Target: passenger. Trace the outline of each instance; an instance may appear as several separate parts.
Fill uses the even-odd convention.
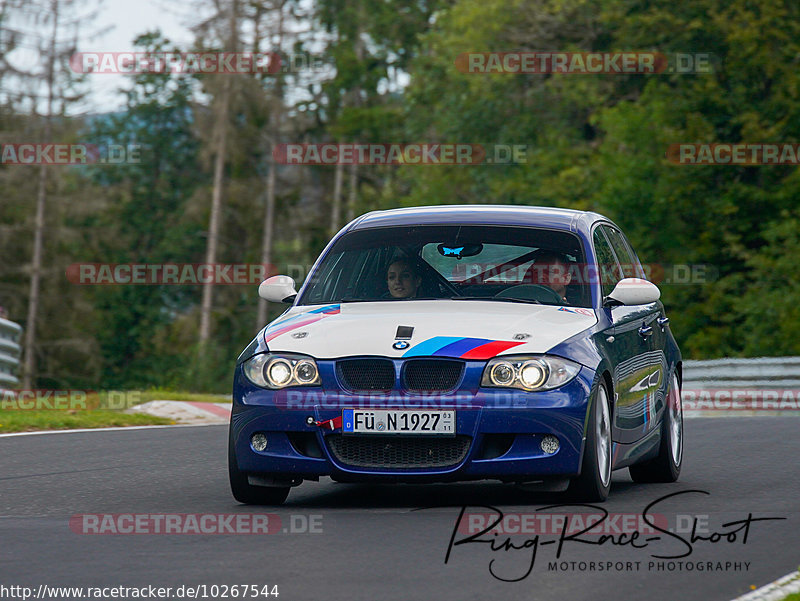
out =
[[[391,262],[387,270],[387,287],[392,298],[397,299],[415,298],[422,281],[420,271],[413,261],[402,259]]]

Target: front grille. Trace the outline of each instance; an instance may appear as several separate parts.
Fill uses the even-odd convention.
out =
[[[418,360],[408,360],[405,364],[403,371],[403,382],[406,389],[417,392],[438,391],[446,391],[456,388],[464,370],[464,363],[460,361],[437,359],[422,359]]]
[[[425,468],[441,468],[457,465],[466,457],[472,437],[460,435],[455,437],[440,438],[421,436],[403,436],[399,435],[383,436],[344,436],[337,433],[326,437],[327,444],[337,461],[342,464],[357,467],[394,469]]]
[[[395,382],[395,370],[392,361],[384,359],[348,359],[338,361],[336,366],[338,379],[345,388],[355,391],[387,391],[393,389]]]

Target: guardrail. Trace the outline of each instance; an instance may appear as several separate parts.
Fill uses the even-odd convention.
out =
[[[20,343],[22,332],[22,328],[19,324],[0,317],[0,390],[7,389],[12,389],[18,386],[19,381],[17,376],[21,354],[21,348]]]
[[[725,359],[684,362],[682,398],[685,415],[689,417],[717,415],[721,416],[800,415],[800,357],[762,357],[741,359]]]
[[[696,361],[685,361],[683,365],[683,389],[714,388],[750,388],[755,389],[800,388],[800,357],[761,357],[757,358],[731,358]]]

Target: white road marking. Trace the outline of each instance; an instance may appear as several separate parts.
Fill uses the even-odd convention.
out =
[[[790,594],[800,592],[800,571],[795,571],[779,579],[756,590],[736,598],[732,601],[780,601]]]
[[[120,427],[90,428],[41,431],[24,432],[6,433],[0,434],[0,438],[22,436],[74,433],[111,431],[119,431],[168,428],[179,428],[209,426],[217,426],[223,424],[215,423],[207,424],[184,424],[162,425],[155,425]]]

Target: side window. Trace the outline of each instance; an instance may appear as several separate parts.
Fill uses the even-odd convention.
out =
[[[636,275],[633,277],[637,277],[645,279],[650,279],[646,274],[650,271],[646,271],[644,267],[641,263],[639,259],[635,250],[628,239],[624,234],[620,232],[620,236],[622,240],[630,251],[636,271]]]
[[[593,239],[594,247],[599,271],[603,298],[611,293],[619,280],[622,279],[620,268],[609,243],[602,231],[603,227],[599,227],[594,230]]]
[[[638,265],[638,261],[630,250],[621,232],[611,227],[605,226],[601,226],[609,241],[619,262],[622,271],[623,277],[627,278],[636,277],[641,277],[641,269]]]

